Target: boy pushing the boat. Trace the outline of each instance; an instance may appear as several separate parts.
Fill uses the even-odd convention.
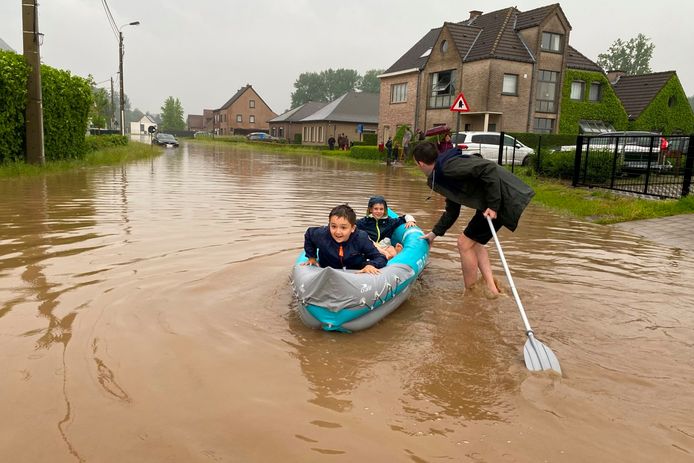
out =
[[[414,148],[413,156],[420,170],[427,175],[427,182],[431,189],[445,197],[445,210],[431,231],[422,237],[432,244],[436,236],[442,236],[456,222],[462,205],[477,210],[458,240],[458,248],[461,258],[461,265],[466,289],[471,288],[476,282],[479,269],[487,289],[493,294],[499,294],[499,289],[493,277],[486,244],[493,237],[487,218],[492,219],[492,224],[497,232],[503,225],[512,231],[516,229],[522,213],[534,195],[534,191],[516,176],[503,167],[493,162],[474,155],[463,154],[459,148],[454,148],[439,154],[436,145],[430,142],[421,142]]]

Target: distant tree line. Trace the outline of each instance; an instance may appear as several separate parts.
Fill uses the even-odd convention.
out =
[[[330,69],[319,72],[307,72],[300,74],[294,85],[295,90],[291,95],[291,108],[295,108],[311,101],[329,102],[348,92],[356,90],[372,93],[379,93],[380,87],[380,82],[377,76],[385,71],[376,69],[367,71],[362,77],[356,70],[340,68],[336,70]]]

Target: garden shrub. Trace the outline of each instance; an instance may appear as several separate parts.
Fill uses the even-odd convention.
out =
[[[385,153],[380,151],[377,146],[353,146],[350,152],[350,156],[359,159],[385,160]]]
[[[25,62],[23,56],[12,52],[0,50],[0,109],[0,156],[0,163],[15,161],[23,159],[25,132],[24,124],[27,99],[27,82],[30,68]]]
[[[118,135],[99,135],[95,136],[89,136],[85,138],[85,152],[91,152],[110,147],[117,146],[124,146],[128,144],[128,139],[126,136]]]

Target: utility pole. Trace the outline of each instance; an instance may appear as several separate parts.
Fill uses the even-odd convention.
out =
[[[23,54],[31,69],[27,81],[28,98],[26,112],[26,161],[31,164],[45,164],[42,103],[40,45],[39,40],[37,4],[37,0],[22,0],[23,40]]]
[[[140,24],[139,20],[122,25],[118,30],[119,34],[119,66],[120,88],[120,127],[121,135],[125,135],[125,121],[124,112],[125,98],[124,89],[123,66],[123,58],[124,54],[123,37],[122,28],[126,26],[133,25],[138,25]]]
[[[111,110],[110,127],[109,127],[112,131],[115,121],[115,108],[114,103],[115,105],[114,96],[114,86],[113,79],[112,75],[110,79],[111,87]]]

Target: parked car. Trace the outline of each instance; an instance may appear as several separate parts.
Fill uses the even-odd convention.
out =
[[[462,147],[465,153],[478,154],[484,158],[497,162],[499,157],[500,132],[485,132],[469,131],[453,133],[451,137],[452,144]],[[528,147],[513,137],[505,134],[504,137],[504,150],[502,158],[502,164],[517,164],[525,165],[528,163],[530,155],[534,154],[534,150]]]
[[[590,152],[598,151],[612,153],[616,152],[622,156],[621,170],[628,172],[637,172],[645,171],[649,166],[649,158],[651,170],[666,171],[672,169],[672,164],[665,158],[668,148],[668,140],[657,132],[635,131],[614,131],[584,138],[583,150]],[[575,145],[561,146],[561,151],[572,151],[576,149]]]
[[[160,132],[155,134],[152,138],[152,144],[159,145],[169,147],[178,147],[179,143],[176,138],[172,135],[167,133],[162,133]]]
[[[254,132],[249,134],[245,137],[249,140],[262,141],[274,141],[275,139],[276,138],[264,132]]]
[[[201,138],[210,137],[213,135],[209,132],[205,131],[197,131],[193,134],[193,138]]]

